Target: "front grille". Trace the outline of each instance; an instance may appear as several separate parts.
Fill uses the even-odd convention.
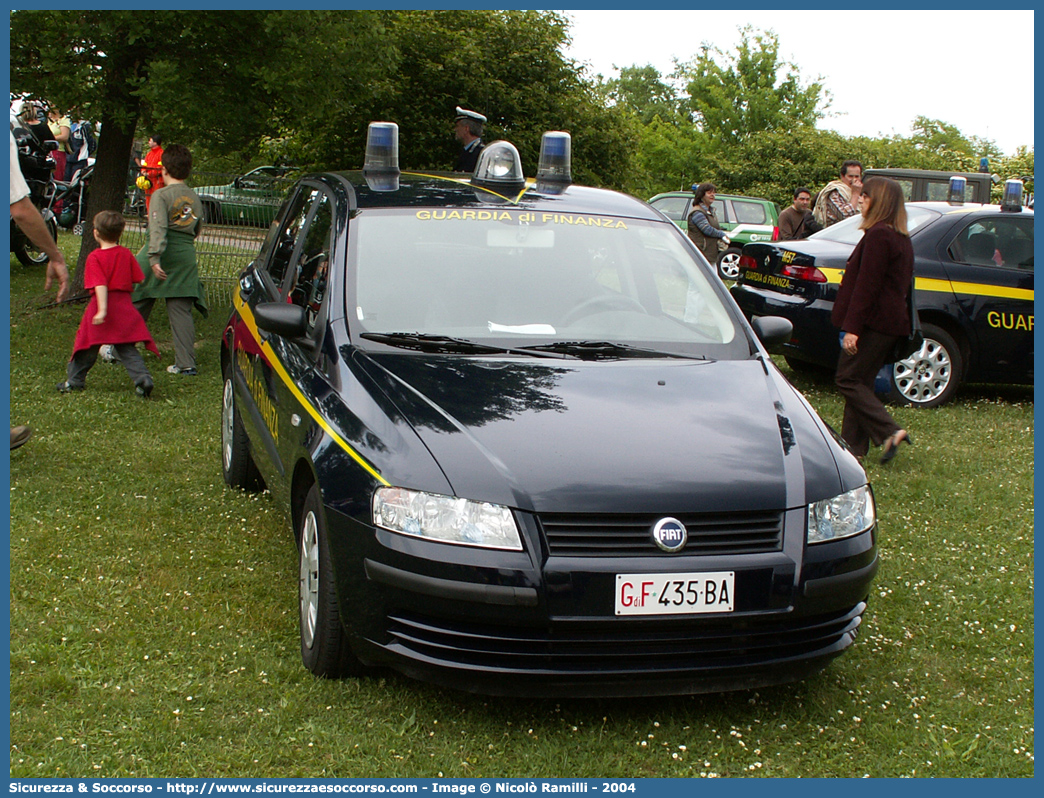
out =
[[[828,615],[800,618],[786,617],[705,619],[665,622],[643,619],[639,622],[552,621],[548,628],[526,628],[465,623],[396,612],[389,616],[390,646],[424,659],[482,669],[505,669],[519,672],[598,673],[659,673],[692,674],[732,667],[767,665],[836,653],[852,642],[866,606],[862,601],[848,610]]]
[[[649,514],[571,514],[543,513],[539,518],[551,555],[580,557],[664,555],[652,540],[651,531],[656,522],[665,516]],[[782,543],[783,514],[779,512],[737,512],[705,514],[677,514],[672,516],[684,524],[688,531],[688,543],[680,553],[710,555],[745,554],[780,551]]]

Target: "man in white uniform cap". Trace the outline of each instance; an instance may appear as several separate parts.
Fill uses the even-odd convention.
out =
[[[481,138],[487,118],[483,115],[457,106],[455,121],[455,136],[463,145],[454,170],[460,172],[474,172],[479,154],[485,145]]]

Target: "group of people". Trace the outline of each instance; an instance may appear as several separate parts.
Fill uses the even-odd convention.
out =
[[[863,165],[854,159],[843,162],[839,178],[828,183],[819,193],[813,207],[811,190],[801,186],[794,191],[792,204],[779,215],[780,240],[799,240],[851,216],[862,214],[861,228],[865,233],[850,256],[832,309],[832,323],[841,330],[841,349],[834,382],[845,400],[841,435],[853,453],[861,460],[868,454],[870,443],[882,447],[881,463],[892,461],[902,443],[913,444],[908,431],[900,427],[874,392],[874,379],[883,366],[891,361],[897,342],[911,333],[910,293],[913,289],[913,251],[908,232],[904,196],[897,181],[877,176],[862,181]],[[725,251],[730,241],[715,215],[713,205],[716,189],[712,183],[701,183],[695,190],[693,209],[688,218],[687,234],[710,264],[717,263],[719,251]]]
[[[831,314],[832,323],[840,330],[841,350],[834,381],[845,402],[841,436],[860,460],[867,456],[870,443],[882,447],[881,462],[886,464],[896,456],[902,443],[914,443],[908,431],[900,427],[873,390],[875,377],[884,365],[892,361],[897,342],[911,333],[912,323],[910,296],[913,289],[914,256],[908,230],[904,196],[900,184],[888,178],[872,177],[862,182],[863,166],[858,160],[846,160],[841,166],[839,178],[828,183],[819,193],[811,211],[812,194],[805,186],[795,190],[792,204],[779,215],[780,240],[798,240],[847,218],[862,214],[861,229],[865,232],[848,259]]]
[[[794,190],[791,205],[781,212],[778,220],[779,240],[801,240],[844,219],[858,214],[862,188],[862,164],[856,160],[846,160],[842,165],[839,178],[828,183],[816,196],[815,201],[809,188],[802,186]]]
[[[55,162],[54,180],[69,182],[75,173],[88,165],[88,159],[91,154],[91,144],[93,133],[83,129],[84,126],[90,127],[90,123],[85,121],[73,122],[68,114],[63,114],[48,103],[35,100],[23,100],[12,106],[11,113],[12,126],[17,123],[32,133],[40,143],[50,140],[56,141],[59,147],[50,153]]]
[[[186,182],[193,162],[187,147],[175,144],[164,150],[160,136],[153,134],[149,140],[150,151],[140,162],[147,196],[149,241],[136,257],[119,243],[124,219],[118,212],[100,212],[93,221],[93,233],[100,247],[87,258],[84,287],[93,293],[76,336],[65,380],[57,386],[60,392],[81,391],[103,345],[111,345],[133,381],[137,395],[147,398],[154,388],[150,373],[135,345],[140,343],[159,356],[146,324],[156,300],[165,299],[173,338],[176,362],[167,369],[172,374],[195,376],[193,308],[206,315],[207,311],[193,244],[202,227],[202,203]],[[832,322],[843,332],[835,382],[845,401],[841,436],[860,460],[867,455],[870,443],[883,447],[881,462],[891,461],[902,443],[913,444],[909,432],[898,425],[873,391],[873,381],[901,338],[911,334],[909,295],[913,288],[913,255],[901,186],[890,178],[874,177],[862,182],[862,165],[854,159],[843,163],[839,179],[827,183],[813,205],[811,192],[803,186],[794,191],[793,204],[780,214],[781,239],[797,239],[861,212],[864,235],[848,259],[832,312]],[[58,302],[68,293],[67,264],[33,205],[18,165],[16,145],[11,135],[11,214],[33,243],[48,255],[45,289],[58,280]],[[705,182],[697,187],[687,234],[711,264],[731,241],[714,214],[715,185]],[[484,145],[482,137],[486,116],[457,106],[454,132],[462,146],[454,170],[473,173]],[[11,449],[24,444],[31,433],[28,427],[11,427]]]
[[[166,371],[181,376],[196,376],[194,308],[205,316],[207,311],[202,283],[199,277],[194,243],[202,228],[203,210],[200,198],[184,183],[191,173],[192,155],[185,145],[172,144],[148,168],[158,168],[157,181],[149,190],[148,241],[136,255],[119,243],[125,224],[122,213],[107,210],[94,215],[92,232],[99,246],[89,254],[84,267],[84,287],[91,295],[77,331],[65,378],[56,388],[63,393],[85,390],[87,374],[97,361],[102,346],[113,346],[114,358],[126,368],[137,395],[148,399],[154,387],[152,376],[137,347],[139,343],[158,357],[160,353],[146,325],[156,300],[164,298],[172,332],[175,361]],[[69,277],[64,257],[48,230],[40,213],[30,200],[28,187],[19,167],[16,142],[11,132],[11,217],[37,247],[47,255],[45,291],[58,281],[57,302],[63,301],[69,293]],[[25,425],[11,428],[11,450],[27,443],[33,431]],[[149,140],[159,146],[158,136]]]

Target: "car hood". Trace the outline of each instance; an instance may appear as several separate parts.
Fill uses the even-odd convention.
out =
[[[773,367],[767,368],[758,360],[710,362],[675,360],[630,360],[588,362],[381,354],[363,357],[389,404],[385,411],[409,424],[439,467],[456,495],[541,512],[692,512],[791,508],[841,491],[836,455],[842,452],[810,408]]]

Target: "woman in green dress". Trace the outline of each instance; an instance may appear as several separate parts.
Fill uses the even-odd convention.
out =
[[[184,183],[191,171],[192,157],[185,145],[172,144],[165,150],[161,164],[164,186],[152,194],[148,218],[148,242],[137,255],[146,279],[133,292],[133,303],[147,322],[156,299],[165,299],[174,345],[175,363],[167,368],[170,373],[191,376],[197,375],[194,347],[195,334],[192,310],[194,306],[205,318],[208,311],[198,270],[194,243],[202,228],[203,208],[198,195]]]

